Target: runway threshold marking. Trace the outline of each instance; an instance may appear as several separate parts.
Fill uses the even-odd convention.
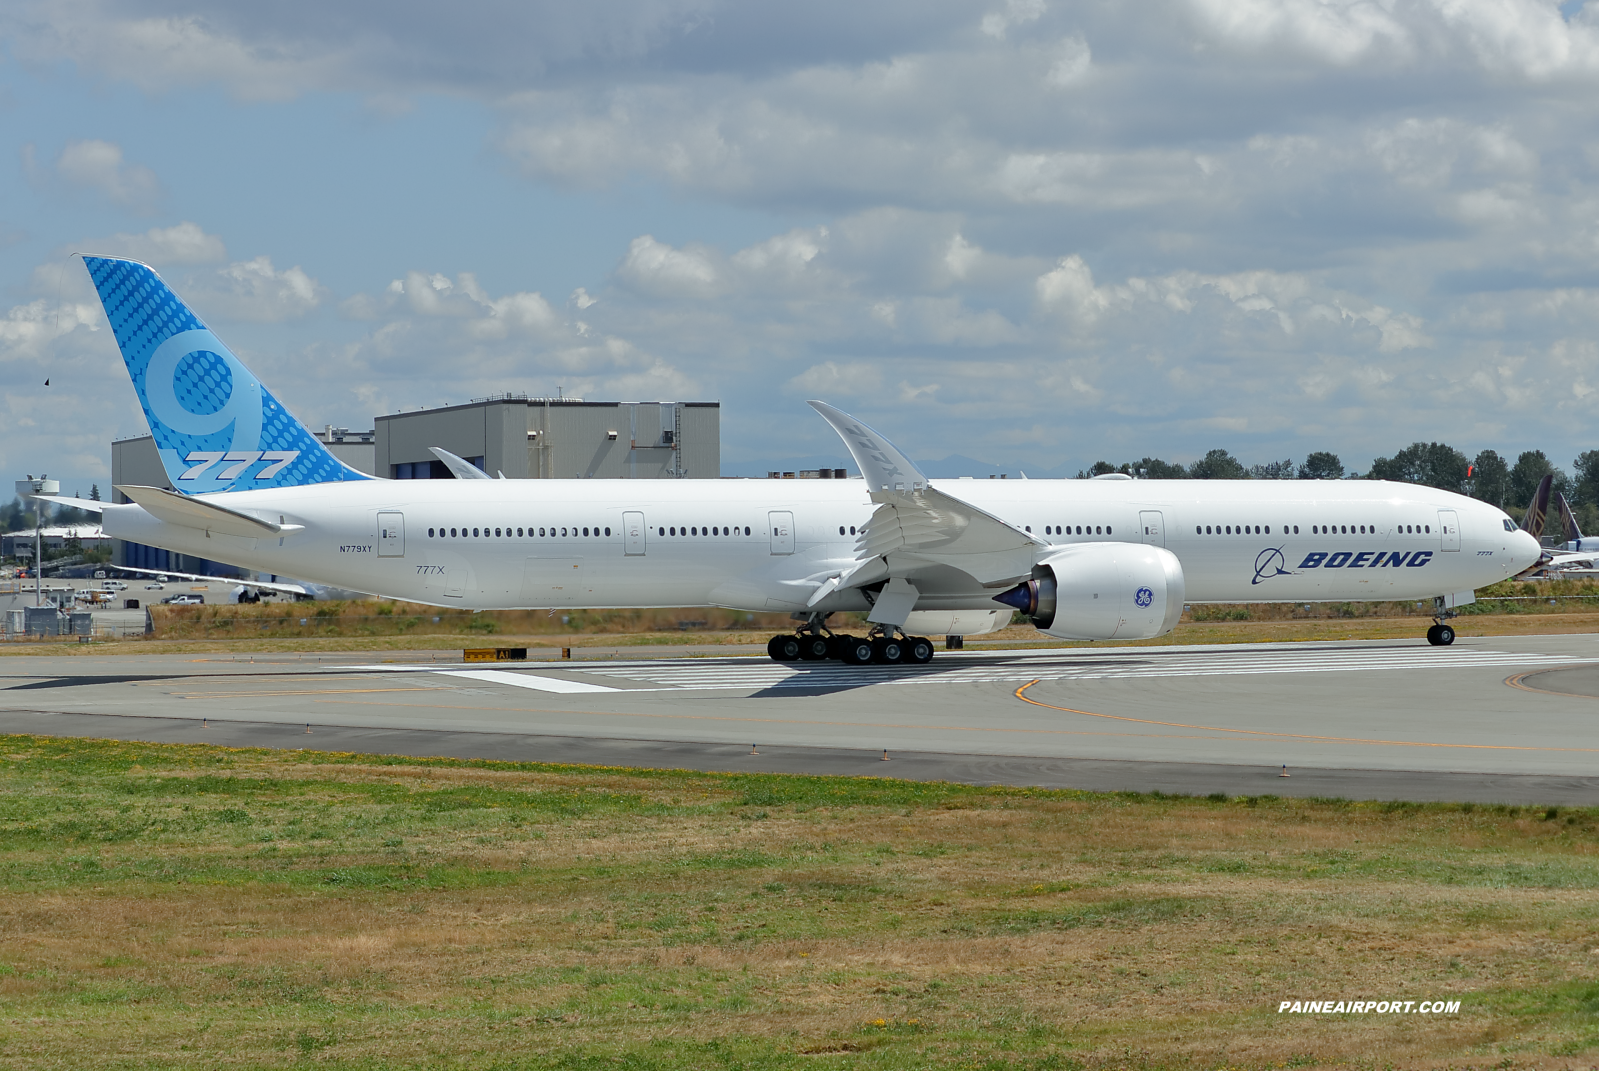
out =
[[[497,670],[449,670],[438,672],[443,676],[463,678],[555,693],[616,693],[624,689],[526,673]]]
[[[1041,682],[1041,678],[1028,682],[1015,690],[1015,697],[1031,705],[1097,718],[1142,724],[1252,736],[1325,742],[1432,748],[1451,748],[1481,750],[1507,750],[1566,753],[1599,753],[1599,748],[1553,748],[1530,746],[1408,741],[1373,738],[1353,738],[1307,734],[1299,734],[1198,725],[1085,711],[1036,700],[1024,694],[1031,687]]]

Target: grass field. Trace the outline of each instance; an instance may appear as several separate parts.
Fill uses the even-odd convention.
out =
[[[1574,810],[1106,795],[854,779],[678,773],[267,752],[11,737],[0,740],[0,1068],[965,1068],[1590,1067],[1599,1049],[1599,812]],[[1461,1000],[1457,1015],[1278,1015],[1279,1000]]]

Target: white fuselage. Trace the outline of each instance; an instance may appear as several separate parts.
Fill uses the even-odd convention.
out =
[[[430,604],[475,608],[604,608],[719,606],[748,610],[804,610],[818,584],[854,564],[858,535],[875,509],[861,480],[592,481],[588,480],[373,480],[228,493],[215,500],[273,522],[305,526],[281,538],[251,539],[165,524],[133,504],[106,506],[103,525],[109,535],[264,572]],[[1472,590],[1515,574],[1538,559],[1537,543],[1495,507],[1431,487],[1373,481],[1298,481],[936,480],[933,485],[1054,545],[1102,542],[1153,542],[1173,552],[1181,562],[1189,602],[1276,602],[1420,599]],[[932,569],[918,580],[918,610],[993,610],[992,594],[955,571]],[[826,598],[812,610],[865,610],[869,605],[861,591],[845,590]]]

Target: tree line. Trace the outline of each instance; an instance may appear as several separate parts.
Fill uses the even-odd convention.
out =
[[[99,515],[91,511],[45,503],[37,503],[32,500],[25,501],[15,496],[10,504],[0,506],[0,531],[10,533],[34,529],[38,523],[45,527],[95,526],[100,523]],[[97,484],[91,487],[90,501],[100,501],[100,493]],[[42,518],[36,517],[35,506],[42,506]]]
[[[1297,467],[1290,459],[1246,466],[1225,449],[1214,449],[1188,466],[1148,457],[1116,466],[1102,460],[1077,475],[1080,479],[1114,472],[1145,479],[1370,479],[1415,483],[1460,493],[1492,504],[1519,518],[1544,475],[1551,475],[1553,490],[1566,495],[1584,531],[1599,531],[1599,450],[1585,451],[1574,460],[1572,474],[1559,469],[1542,450],[1523,451],[1513,464],[1493,450],[1482,450],[1474,459],[1446,444],[1417,442],[1389,457],[1376,458],[1367,474],[1348,472],[1337,455],[1329,452],[1313,452]]]

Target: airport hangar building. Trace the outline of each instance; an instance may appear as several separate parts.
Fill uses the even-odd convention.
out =
[[[564,398],[542,398],[506,393],[461,404],[378,416],[371,431],[353,431],[328,425],[314,433],[337,458],[359,471],[392,479],[446,479],[455,477],[429,450],[435,446],[463,458],[492,476],[502,474],[509,479],[715,479],[720,477],[720,402],[611,402]],[[150,435],[115,440],[112,444],[112,484],[172,488]],[[240,575],[239,568],[119,539],[113,545],[114,565],[219,575]],[[114,490],[114,502],[128,499]]]

